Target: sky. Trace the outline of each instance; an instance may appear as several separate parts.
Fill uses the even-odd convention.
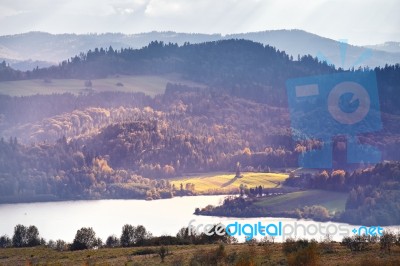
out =
[[[346,39],[352,44],[361,45],[382,43],[386,41],[400,41],[400,0],[394,0],[114,0],[0,0],[0,35],[5,35],[21,33],[32,31],[43,31],[53,33],[91,33],[120,32],[129,34],[153,31],[170,31],[194,33],[219,33],[223,34],[236,33],[283,29],[300,29],[336,40]]]

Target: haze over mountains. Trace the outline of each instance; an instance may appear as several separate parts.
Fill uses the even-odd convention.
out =
[[[270,31],[225,35],[215,34],[194,34],[170,32],[152,32],[128,35],[119,33],[91,34],[78,35],[74,34],[52,34],[41,32],[32,32],[15,35],[0,36],[0,60],[5,60],[11,67],[21,70],[31,70],[37,66],[44,67],[52,65],[89,50],[98,47],[107,48],[111,45],[114,49],[127,48],[140,48],[155,40],[174,43],[181,45],[186,42],[195,43],[225,39],[246,39],[270,45],[291,55],[296,59],[298,55],[312,55],[340,67],[346,68],[365,66],[373,67],[388,64],[395,64],[400,62],[400,43],[390,42],[380,45],[374,45],[363,47],[343,44],[347,41],[341,42],[326,38],[300,30],[275,30]]]
[[[386,42],[382,44],[372,45],[366,45],[365,47],[378,50],[395,53],[399,53],[400,51],[400,42]]]

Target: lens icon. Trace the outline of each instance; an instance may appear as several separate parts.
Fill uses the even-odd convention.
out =
[[[328,111],[336,121],[342,124],[348,125],[352,125],[357,123],[364,119],[364,118],[368,113],[370,109],[370,98],[368,93],[363,86],[355,82],[346,81],[338,84],[333,88],[329,94],[328,99]],[[346,94],[351,94],[352,96],[347,104],[351,105],[358,101],[358,105],[356,109],[351,112],[347,112],[341,109],[341,98]]]

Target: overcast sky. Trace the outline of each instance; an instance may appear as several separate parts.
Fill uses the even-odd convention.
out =
[[[93,33],[112,32],[135,33],[153,31],[166,31],[212,33],[233,33],[282,29],[302,29],[319,35],[337,40],[346,39],[353,44],[375,44],[387,41],[400,41],[400,0],[394,0],[246,0],[96,0],[0,0],[0,35],[20,33],[31,31],[44,31],[54,33]]]

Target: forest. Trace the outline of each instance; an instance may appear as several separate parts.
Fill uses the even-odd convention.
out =
[[[283,110],[265,105],[223,94],[213,94],[209,91],[174,94],[169,93],[152,98],[139,94],[107,93],[99,93],[91,97],[86,95],[76,96],[68,94],[44,96],[16,97],[3,96],[3,102],[12,103],[11,108],[4,107],[2,133],[9,136],[0,139],[0,148],[1,186],[3,199],[9,196],[32,197],[39,195],[54,198],[103,198],[118,197],[151,198],[169,197],[174,194],[187,192],[175,191],[165,179],[193,172],[206,172],[214,170],[234,171],[237,161],[241,162],[244,168],[253,171],[260,171],[273,167],[283,167],[295,165],[297,160],[289,132],[280,117]],[[73,110],[77,103],[85,108]],[[127,105],[122,102],[127,99],[131,99]],[[41,113],[35,112],[40,104]],[[270,119],[260,122],[267,115]],[[197,101],[200,93],[203,100]],[[276,126],[270,129],[271,124]]]
[[[0,95],[0,202],[20,202],[83,199],[121,198],[156,199],[197,194],[192,187],[170,185],[170,178],[184,177],[189,174],[219,171],[235,173],[238,163],[243,171],[254,172],[284,171],[298,167],[298,159],[304,152],[321,147],[318,140],[295,141],[293,137],[297,132],[291,130],[285,83],[288,78],[345,72],[310,56],[300,56],[296,59],[270,46],[243,40],[225,40],[198,44],[186,43],[182,46],[153,42],[140,49],[123,48],[119,50],[99,48],[83,53],[52,67],[23,72],[13,70],[4,62],[0,64],[0,81],[34,79],[46,81],[62,78],[82,78],[82,92],[78,94],[62,93],[47,95],[17,96]],[[333,168],[314,175],[289,178],[284,185],[310,189],[322,189],[350,193],[346,208],[340,219],[355,224],[365,217],[368,224],[392,224],[400,220],[398,213],[398,173],[396,165],[349,165],[346,161],[346,140],[344,136],[336,136],[333,140]],[[399,161],[400,66],[387,66],[380,68],[364,68],[345,70],[352,72],[374,72],[377,78],[383,128],[380,133],[359,135],[360,142],[374,145],[382,151],[382,160]],[[107,91],[96,91],[96,84],[92,84],[91,79],[116,75],[158,75],[176,73],[185,78],[205,85],[199,87],[168,83],[164,93],[151,97],[143,93],[121,92],[114,88]],[[321,209],[307,209],[302,215],[312,216]],[[389,207],[395,215],[389,215]]]
[[[141,49],[123,48],[115,51],[112,47],[104,48],[100,47],[75,56],[62,62],[57,66],[45,68],[37,68],[25,72],[13,70],[4,61],[0,66],[0,81],[31,79],[42,79],[77,78],[86,80],[118,74],[133,75],[158,75],[170,73],[179,73],[186,79],[203,83],[219,90],[226,90],[231,95],[266,103],[273,106],[287,107],[285,83],[288,79],[293,78],[335,73],[347,71],[375,71],[377,78],[382,110],[392,113],[398,114],[400,77],[400,64],[388,65],[374,69],[364,68],[345,70],[323,62],[309,55],[299,55],[295,58],[270,46],[243,39],[232,39],[195,44],[186,43],[180,46],[176,44],[154,41]]]

